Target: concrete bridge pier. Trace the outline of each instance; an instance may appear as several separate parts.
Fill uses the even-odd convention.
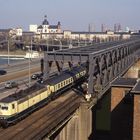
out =
[[[56,140],[78,140],[78,117],[76,113],[64,127],[60,132],[58,135],[55,139]]]
[[[93,109],[89,108],[89,103],[85,102],[84,102],[82,103],[81,104],[81,105],[79,109],[79,140],[88,140],[90,135],[92,134],[92,129],[93,131],[92,127],[93,122],[92,124],[92,122],[94,118],[93,119],[92,110]]]
[[[88,140],[92,132],[92,109],[89,108],[89,103],[88,103],[85,101],[83,101],[80,106],[76,111],[73,116],[61,130],[58,135],[54,138],[50,139],[51,140]]]
[[[94,98],[92,101],[88,102],[83,99],[82,100],[79,107],[73,114],[69,121],[59,128],[49,139],[44,139],[47,140],[93,140],[101,137],[100,134],[108,137],[108,133],[110,130],[110,92],[107,93],[101,100],[97,102],[97,99]]]
[[[140,140],[140,94],[134,94],[134,103],[133,118],[133,140]]]

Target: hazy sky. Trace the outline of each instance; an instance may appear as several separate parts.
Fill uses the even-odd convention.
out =
[[[46,15],[47,15],[49,23],[51,24],[55,24],[59,21],[61,22],[62,26],[63,29],[67,29],[75,31],[87,31],[88,29],[88,24],[91,24],[95,26],[97,32],[97,30],[99,30],[102,23],[106,25],[107,27],[112,28],[113,28],[114,23],[121,23],[122,27],[128,26],[129,27],[135,29],[140,29],[140,0],[0,0],[0,28],[4,28],[21,27],[25,30],[28,30],[29,26],[29,24],[41,24],[45,14]]]

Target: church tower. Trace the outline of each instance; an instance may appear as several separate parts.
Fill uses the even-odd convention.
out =
[[[46,16],[45,14],[44,19],[42,23],[43,30],[42,33],[49,33],[49,23],[47,19],[47,14]]]

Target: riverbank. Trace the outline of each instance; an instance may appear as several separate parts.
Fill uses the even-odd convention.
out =
[[[0,54],[0,57],[9,57],[7,56],[11,57],[15,57],[17,58],[20,57],[18,58],[25,57],[25,55],[15,55],[9,54],[11,55],[4,54]]]
[[[13,51],[9,51],[9,56],[11,55],[12,56],[18,55],[25,56],[26,54],[26,52],[21,50],[17,50]],[[3,55],[7,56],[8,54],[8,52],[6,51],[4,51],[0,50],[0,56],[5,56]]]
[[[32,53],[27,52],[23,51],[18,51],[20,50],[16,51],[10,51],[8,55],[7,51],[0,51],[0,57],[11,57],[12,60],[13,56],[15,58],[42,58],[43,57],[43,53],[40,53],[36,51],[32,51]]]

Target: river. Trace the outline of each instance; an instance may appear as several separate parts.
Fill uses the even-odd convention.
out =
[[[24,58],[17,58],[11,57],[10,56],[9,61],[10,64],[18,62],[25,60]],[[0,56],[0,65],[3,65],[8,64],[8,59],[9,58],[5,57]]]

